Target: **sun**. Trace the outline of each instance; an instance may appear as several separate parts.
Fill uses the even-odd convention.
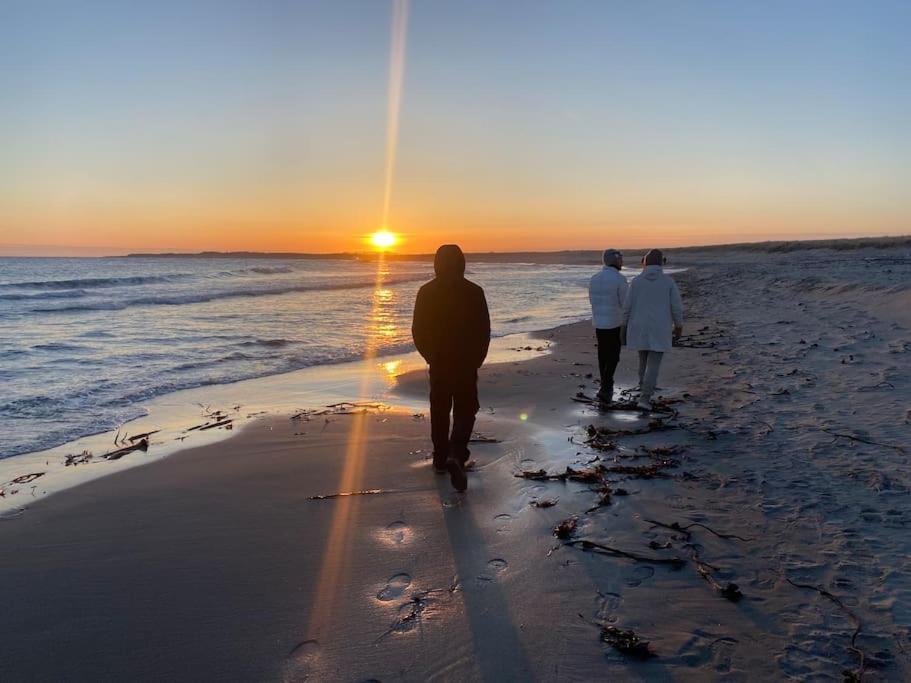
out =
[[[398,236],[386,229],[380,230],[370,235],[369,239],[372,245],[378,249],[383,250],[391,248],[397,244],[399,240]]]

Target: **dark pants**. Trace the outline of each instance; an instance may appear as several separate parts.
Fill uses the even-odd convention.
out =
[[[596,334],[598,346],[598,361],[601,384],[600,395],[609,400],[613,396],[614,374],[619,361],[621,348],[620,333],[620,327],[608,329],[596,329]]]
[[[468,444],[479,407],[477,388],[477,369],[472,369],[430,366],[430,388],[431,434],[434,451],[434,465],[444,466],[446,458],[450,456],[460,459],[463,463],[468,460],[469,453]],[[452,431],[450,436],[450,411],[452,411]]]

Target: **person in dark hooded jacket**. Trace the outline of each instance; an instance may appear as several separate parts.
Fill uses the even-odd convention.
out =
[[[458,245],[443,245],[437,250],[434,261],[435,278],[421,287],[417,295],[414,311],[412,333],[416,348],[429,365],[431,426],[434,468],[439,472],[449,471],[453,486],[463,492],[468,487],[464,469],[470,455],[468,444],[479,407],[477,388],[477,372],[487,356],[490,338],[490,325],[488,308],[483,288],[464,278],[465,256]],[[452,411],[452,431],[450,435],[450,411]]]

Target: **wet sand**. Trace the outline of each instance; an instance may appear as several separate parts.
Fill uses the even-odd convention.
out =
[[[906,680],[911,673],[911,580],[908,576],[911,468],[905,448],[911,417],[908,330],[893,313],[909,296],[881,267],[866,273],[859,259],[823,253],[769,263],[757,255],[719,266],[716,253],[679,277],[689,312],[685,345],[667,356],[659,384],[676,416],[599,411],[571,399],[577,391],[595,392],[593,334],[585,322],[541,334],[555,343],[548,357],[484,367],[478,432],[498,441],[472,445],[477,467],[463,496],[429,468],[429,422],[406,412],[383,411],[297,420],[277,414],[252,422],[230,439],[88,483],[34,504],[18,517],[0,520],[3,678],[11,680],[781,680],[843,680],[846,671],[865,680]],[[521,471],[565,472],[599,466],[614,495],[605,507],[588,483],[517,478]],[[657,656],[642,662],[621,653],[599,639],[606,626],[635,630]],[[553,526],[573,516],[578,521],[569,541],[590,541],[640,559],[564,543],[553,536]],[[586,445],[587,426],[641,434],[611,433],[616,449],[600,451]],[[398,390],[413,397],[424,392],[421,372],[401,376]],[[624,352],[618,377],[621,387],[634,383],[633,353]],[[663,462],[648,479],[628,469]],[[313,500],[312,496],[369,490],[380,492]],[[744,597],[734,602],[722,590],[734,583]]]

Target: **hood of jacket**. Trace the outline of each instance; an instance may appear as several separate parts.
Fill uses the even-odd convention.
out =
[[[435,255],[434,262],[434,270],[437,278],[448,280],[458,279],[464,276],[465,268],[466,264],[464,255],[460,247],[454,244],[440,246]]]
[[[646,279],[651,280],[656,280],[663,274],[663,270],[661,266],[657,265],[647,265],[643,270],[643,275]]]

